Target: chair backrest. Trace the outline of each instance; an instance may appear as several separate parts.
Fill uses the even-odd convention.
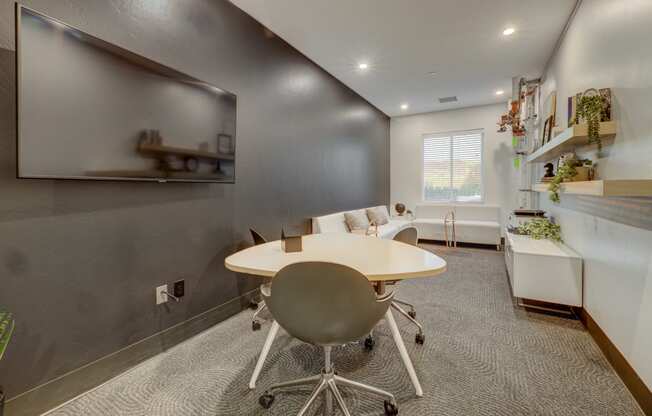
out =
[[[370,333],[389,308],[392,298],[392,293],[379,299],[367,278],[358,271],[343,265],[323,262],[303,262],[289,265],[280,270],[272,279],[271,290],[261,293],[276,322],[294,337],[311,344],[326,346],[340,345],[358,340]]]
[[[265,238],[263,236],[253,229],[250,228],[250,232],[253,240],[254,241],[254,245],[258,245],[263,244],[267,242]]]
[[[403,229],[396,234],[393,238],[396,241],[398,241],[415,246],[417,245],[418,241],[418,231],[416,227],[411,226]]]

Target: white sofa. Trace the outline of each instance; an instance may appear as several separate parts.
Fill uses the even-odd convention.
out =
[[[360,210],[345,211],[327,215],[312,218],[312,233],[324,233],[341,232],[346,233],[350,232],[345,220],[344,213],[347,212],[354,212],[356,211],[365,213],[366,209],[358,209]],[[386,206],[379,206],[386,211],[390,219],[388,224],[382,225],[378,227],[378,236],[382,238],[391,239],[401,230],[405,228],[411,224],[411,221],[397,219],[390,216]]]
[[[421,204],[416,206],[416,219],[412,222],[418,230],[420,239],[445,240],[444,219],[449,212],[453,211],[455,215],[456,242],[490,244],[500,248],[501,241],[500,224],[500,207],[481,205],[443,205]]]

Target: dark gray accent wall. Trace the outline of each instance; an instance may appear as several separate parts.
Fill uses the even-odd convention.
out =
[[[223,267],[224,256],[248,243],[247,228],[254,227],[269,238],[279,238],[281,225],[307,231],[309,216],[385,203],[389,200],[389,121],[386,116],[227,1],[208,0],[160,1],[136,0],[26,0],[24,4],[99,37],[238,94],[236,184],[169,184],[35,180],[15,180],[15,72],[14,3],[6,0],[0,3],[0,307],[15,312],[17,323],[15,337],[0,365],[0,380],[11,397],[237,297],[255,286],[257,280],[234,275]],[[187,280],[187,295],[182,304],[154,306],[154,286],[181,278]]]

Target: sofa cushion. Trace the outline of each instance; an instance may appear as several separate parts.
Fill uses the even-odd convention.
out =
[[[380,207],[367,208],[366,211],[367,216],[370,222],[372,222],[377,225],[381,226],[389,223],[389,215],[386,206],[378,206]]]
[[[318,217],[312,218],[313,233],[350,232],[345,220],[345,211]],[[391,239],[402,229],[412,224],[412,221],[407,220],[390,218],[387,224],[381,225],[378,228],[378,236],[382,238]],[[366,217],[366,209],[361,209],[347,212],[351,213],[360,213]],[[379,207],[382,208],[387,212],[387,207],[381,206]]]
[[[500,224],[498,222],[494,221],[487,221],[465,220],[456,220],[456,225],[461,225],[467,227],[481,227],[498,229],[500,228]]]
[[[474,206],[470,205],[466,206],[458,205],[455,208],[455,213],[456,221],[462,220],[477,221],[489,221],[498,222],[500,217],[500,208],[495,206]]]
[[[444,219],[434,218],[418,218],[412,224],[417,228],[418,232],[419,238],[427,240],[445,240],[444,223]]]
[[[455,223],[457,242],[464,242],[486,244],[500,244],[500,226],[498,222],[490,221],[474,221],[456,220],[456,225]]]
[[[451,205],[439,205],[423,204],[419,204],[416,208],[416,218],[420,219],[427,218],[444,219],[448,213],[455,208]]]
[[[313,218],[312,223],[312,229],[313,233],[349,232],[348,226],[345,221],[344,215],[343,211],[338,213],[336,213]]]
[[[349,212],[345,212],[344,215],[345,221],[350,231],[361,230],[367,230],[370,225],[369,220],[367,216],[365,211],[351,211]]]

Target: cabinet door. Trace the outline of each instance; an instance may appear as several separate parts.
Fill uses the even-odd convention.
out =
[[[514,288],[513,268],[514,264],[514,254],[513,249],[510,243],[508,237],[505,240],[505,245],[504,252],[506,267],[511,287]]]
[[[515,297],[573,306],[582,306],[582,266],[581,259],[564,257],[522,254],[517,253],[514,258],[513,272],[513,292]]]

